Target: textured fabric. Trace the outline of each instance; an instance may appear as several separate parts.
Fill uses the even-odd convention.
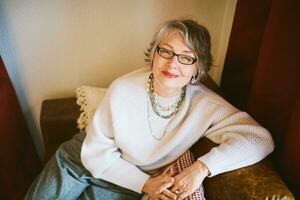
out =
[[[81,130],[85,130],[85,129],[91,120],[93,116],[95,111],[104,95],[106,90],[106,88],[101,88],[89,86],[82,86],[76,89],[76,98],[77,98],[76,102],[80,107],[80,111],[82,111],[80,115],[77,120],[77,127]]]
[[[178,158],[172,166],[174,168],[174,172],[177,174],[180,173],[186,168],[192,165],[195,161],[193,154],[189,151],[188,151],[182,155]],[[186,200],[205,200],[203,186],[201,185],[197,190],[186,198]]]
[[[177,170],[175,170],[175,173],[179,173],[183,171],[186,168],[192,165],[195,161],[195,160],[192,153],[189,151],[186,152],[186,153],[181,156],[176,160],[176,164]],[[187,197],[187,200],[205,200],[203,186],[201,185],[196,191]]]
[[[155,175],[163,174],[167,174],[174,173],[175,175],[180,173],[181,172],[186,168],[192,165],[195,161],[194,157],[191,151],[187,151],[182,155],[174,162],[169,165],[164,167],[161,169],[157,171]],[[197,190],[186,198],[186,200],[205,200],[203,186],[201,185]],[[145,194],[142,199],[143,200],[150,200],[150,199],[149,195]]]
[[[73,200],[77,199],[96,200],[133,200],[140,199],[142,195],[102,180],[93,178],[80,162],[80,151],[82,142],[86,134],[84,133],[80,133],[75,135],[73,139],[62,144],[59,148],[54,157],[51,158],[41,173],[36,179],[30,188],[25,198],[27,200],[37,200],[60,199],[64,199]]]
[[[97,110],[91,123],[87,129],[87,136],[83,144],[81,154],[82,163],[90,171],[93,176],[113,183],[140,193],[144,184],[149,177],[144,171],[157,169],[172,162],[185,152],[201,137],[206,137],[219,145],[203,156],[197,159],[203,162],[209,169],[212,176],[258,162],[270,153],[273,149],[273,142],[269,132],[252,119],[247,113],[239,111],[217,95],[202,85],[194,86],[188,85],[186,91],[186,97],[180,110],[162,130],[166,130],[166,135],[160,140],[154,139],[153,135],[162,133],[150,133],[149,124],[153,126],[159,125],[148,119],[147,104],[149,105],[147,93],[147,81],[151,72],[149,68],[144,68],[126,75],[114,81],[108,89]],[[126,177],[130,175],[130,180]],[[150,109],[150,113],[154,112]]]

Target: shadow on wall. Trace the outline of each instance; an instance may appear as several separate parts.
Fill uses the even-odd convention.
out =
[[[0,46],[0,54],[5,65],[6,69],[14,88],[18,98],[19,104],[20,104],[28,126],[32,135],[40,136],[38,128],[34,121],[34,117],[28,100],[28,95],[24,91],[24,82],[22,78],[22,72],[20,71],[22,63],[18,49],[17,42],[13,39],[15,34],[10,24],[10,18],[6,8],[7,8],[5,1],[0,1],[0,25],[1,29]],[[43,138],[33,137],[36,149],[43,149]],[[44,158],[43,157],[44,151],[37,151],[40,159]]]

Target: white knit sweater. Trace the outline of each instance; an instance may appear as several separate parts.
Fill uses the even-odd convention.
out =
[[[201,137],[206,137],[216,143],[221,144],[205,155],[197,158],[208,167],[212,176],[252,164],[259,161],[273,151],[274,145],[269,132],[252,119],[247,113],[239,111],[203,85],[197,86],[188,85],[186,89],[186,96],[180,111],[169,121],[156,116],[149,107],[149,100],[147,94],[147,81],[151,72],[149,68],[143,68],[119,78],[112,83],[97,110],[91,123],[87,129],[87,135],[83,143],[81,154],[82,163],[91,173],[95,178],[99,178],[132,190],[141,193],[144,184],[149,177],[146,171],[159,168],[173,161],[186,151]],[[165,129],[166,133],[159,141],[152,136],[159,138],[163,135]],[[149,127],[149,122],[152,128],[152,134]]]

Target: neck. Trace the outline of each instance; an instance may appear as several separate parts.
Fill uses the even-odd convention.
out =
[[[153,88],[154,86],[154,92],[160,96],[162,97],[169,98],[176,96],[178,96],[181,92],[182,89],[180,88],[167,88],[165,87],[156,80],[154,78]]]

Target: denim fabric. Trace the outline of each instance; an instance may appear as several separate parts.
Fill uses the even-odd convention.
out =
[[[76,134],[73,139],[62,144],[59,148],[56,153],[49,161],[41,173],[32,184],[25,197],[25,200],[47,200],[58,199],[65,200],[63,199],[71,200],[75,199],[86,200],[133,200],[141,198],[141,194],[132,191],[105,181],[100,179],[94,179],[81,163],[80,156],[81,146],[85,137],[85,133]]]

